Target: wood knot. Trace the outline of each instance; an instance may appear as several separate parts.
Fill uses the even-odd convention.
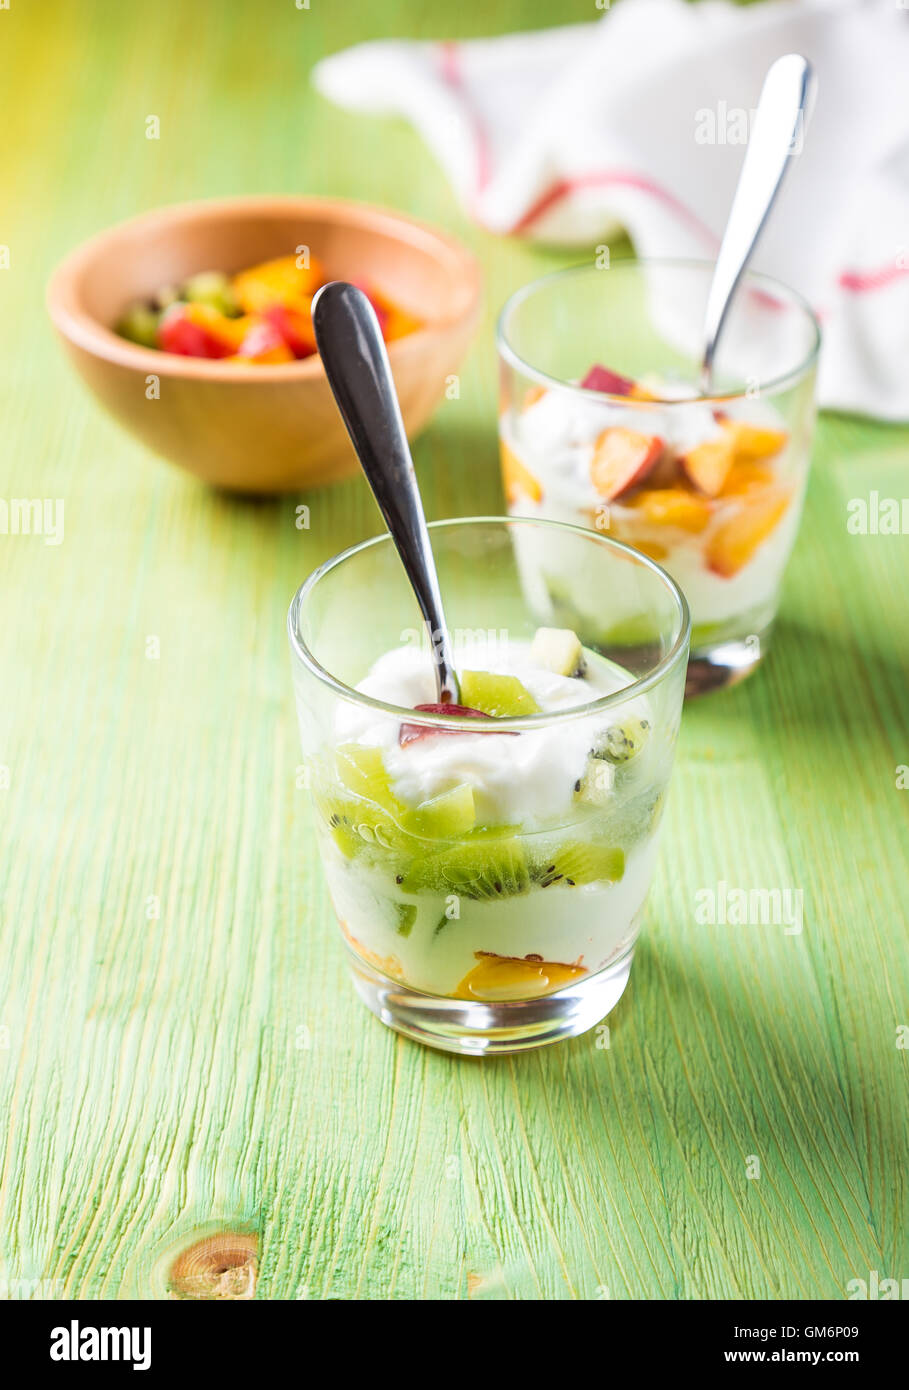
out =
[[[254,1297],[258,1272],[258,1241],[254,1234],[227,1231],[210,1235],[193,1243],[173,1261],[168,1278],[169,1293],[172,1298],[188,1300],[250,1300]]]

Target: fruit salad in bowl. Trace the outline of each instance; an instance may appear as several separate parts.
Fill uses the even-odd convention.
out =
[[[500,330],[503,388],[499,427],[503,485],[511,514],[540,516],[592,527],[631,545],[662,564],[685,592],[692,618],[690,693],[728,683],[747,673],[766,651],[785,568],[799,528],[812,420],[810,365],[795,380],[764,387],[753,372],[744,372],[741,387],[704,398],[696,385],[694,368],[666,350],[657,330],[664,327],[655,308],[636,302],[639,321],[615,353],[623,368],[596,360],[571,375],[571,354],[554,361],[551,345],[540,353],[544,367],[536,369],[535,340],[543,314],[538,309],[531,324],[526,302],[536,289],[533,285],[504,310]],[[624,276],[645,273],[633,265],[605,273],[579,271],[606,302]],[[537,282],[555,324],[567,274]],[[749,340],[741,325],[730,341],[740,351],[747,347],[751,368],[759,356],[760,337]],[[617,336],[625,318],[604,303],[604,336]],[[549,563],[546,577],[555,594],[572,579]],[[661,368],[630,371],[625,362],[659,361]],[[777,315],[802,312],[779,300]],[[564,360],[566,376],[555,378],[552,370]],[[771,312],[761,299],[757,316]],[[590,298],[586,312],[596,311],[596,297]],[[644,341],[631,353],[636,334]]]
[[[330,278],[320,260],[306,253],[277,257],[231,275],[217,269],[195,273],[180,284],[162,286],[153,296],[131,303],[116,325],[118,334],[137,344],[182,356],[262,364],[286,363],[316,355],[311,316],[312,298]],[[360,282],[376,313],[385,342],[393,342],[420,327],[419,321],[367,282]]]
[[[455,634],[454,653],[460,676],[460,704],[437,705],[432,643],[400,642],[377,654],[346,697],[334,700],[313,729],[313,700],[305,656],[298,674],[297,696],[318,840],[331,900],[353,958],[355,983],[371,1008],[402,1031],[457,1051],[516,1050],[587,1028],[611,1008],[625,987],[652,872],[680,712],[685,620],[679,617],[672,649],[672,677],[651,684],[613,662],[568,628],[469,630]],[[291,611],[291,639],[296,657],[302,654],[299,611]]]

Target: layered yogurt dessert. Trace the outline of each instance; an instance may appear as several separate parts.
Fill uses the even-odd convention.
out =
[[[719,409],[701,401],[690,384],[649,377],[634,382],[596,364],[573,389],[532,387],[500,417],[500,441],[505,492],[511,515],[540,516],[592,527],[628,543],[659,562],[684,590],[692,615],[692,649],[751,632],[760,633],[774,615],[780,582],[798,528],[804,467],[792,454],[790,436],[772,402],[738,398]],[[577,589],[577,575],[563,575],[564,584]],[[560,575],[550,575],[557,595]]]
[[[627,671],[583,647],[573,631],[542,628],[531,641],[456,645],[462,704],[443,711],[464,721],[461,728],[419,722],[420,713],[438,712],[431,651],[405,645],[382,654],[356,689],[368,697],[415,713],[413,721],[363,703],[339,704],[334,717],[334,740],[311,766],[322,856],[334,906],[351,949],[381,974],[427,994],[479,1000],[528,999],[554,992],[625,957],[634,943],[652,870],[658,826],[676,729],[654,724],[646,694],[600,710],[587,706],[633,683]],[[558,713],[558,720],[500,730],[497,721]]]

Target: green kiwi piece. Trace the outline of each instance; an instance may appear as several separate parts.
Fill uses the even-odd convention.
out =
[[[602,759],[617,765],[623,764],[639,754],[650,736],[650,724],[648,720],[631,716],[621,724],[611,726],[592,752],[593,757]]]
[[[625,865],[625,855],[622,849],[616,846],[585,841],[566,841],[554,847],[546,858],[538,860],[533,875],[543,889],[561,883],[572,886],[604,881],[617,882],[623,877]]]
[[[405,892],[431,891],[443,894],[455,894],[469,899],[486,900],[526,893],[530,890],[532,883],[523,843],[516,837],[488,837],[474,835],[438,854],[417,855],[403,871],[400,885]]]
[[[396,930],[399,935],[406,937],[410,935],[417,915],[417,908],[415,904],[396,903],[397,921]]]

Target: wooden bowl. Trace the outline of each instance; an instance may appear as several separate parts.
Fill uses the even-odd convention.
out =
[[[183,357],[140,347],[118,336],[111,327],[129,303],[203,269],[239,270],[308,245],[333,279],[365,279],[423,322],[423,327],[389,345],[389,356],[409,436],[424,427],[462,358],[474,330],[480,309],[480,273],[475,259],[456,242],[432,228],[392,211],[340,200],[283,196],[236,198],[179,205],[153,211],[104,231],[73,251],[53,273],[46,296],[50,315],[76,368],[103,405],[150,449],[212,484],[231,490],[255,493],[291,491],[336,481],[356,471],[357,464],[318,357],[277,365],[249,365]]]

